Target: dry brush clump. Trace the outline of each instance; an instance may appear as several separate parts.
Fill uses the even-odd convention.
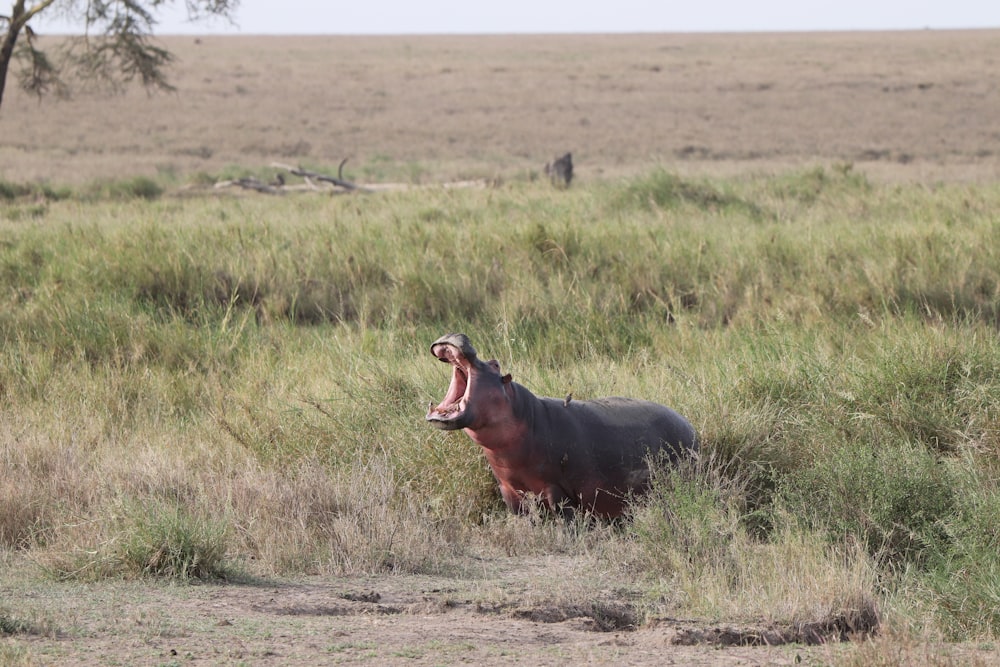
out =
[[[96,580],[107,578],[163,577],[181,579],[238,580],[253,574],[439,572],[452,566],[448,554],[454,551],[455,530],[444,530],[440,520],[400,491],[393,469],[383,460],[358,461],[353,467],[335,472],[317,461],[302,461],[289,470],[266,469],[243,457],[230,461],[226,470],[202,470],[196,463],[147,451],[132,459],[132,465],[122,466],[103,455],[91,474],[100,474],[106,486],[89,507],[60,507],[43,537],[21,547],[32,550],[36,562],[57,579]]]
[[[821,534],[801,524],[794,515],[776,510],[769,536],[765,540],[753,534],[754,523],[747,521],[747,487],[751,479],[734,466],[710,456],[674,470],[654,464],[653,491],[643,499],[634,508],[629,540],[614,546],[615,556],[629,560],[630,567],[651,579],[651,615],[664,614],[680,606],[696,616],[763,623],[790,633],[791,640],[809,643],[840,638],[841,633],[858,637],[878,632],[880,613],[876,589],[878,577],[876,565],[856,543],[826,543]]]

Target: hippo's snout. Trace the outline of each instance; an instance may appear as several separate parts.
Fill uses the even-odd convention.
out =
[[[454,363],[454,352],[449,353],[448,348],[453,348],[469,361],[475,360],[477,354],[469,339],[465,334],[459,333],[450,333],[442,336],[431,344],[431,351],[433,355],[443,362]]]

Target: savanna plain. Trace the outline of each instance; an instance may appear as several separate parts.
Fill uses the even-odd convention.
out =
[[[38,101],[10,89],[0,122],[0,664],[393,664],[1000,665],[1000,148],[1000,31],[907,33],[469,37],[171,37],[174,93],[76,91],[70,99]],[[480,451],[464,434],[429,429],[422,416],[447,389],[448,371],[429,354],[429,343],[448,331],[465,331],[479,350],[540,396],[633,396],[668,404],[692,420],[702,441],[700,458],[679,468],[654,467],[652,489],[617,523],[507,514]],[[275,183],[276,161],[334,175],[345,158],[343,177],[361,184],[396,184],[377,192],[341,194],[286,174],[284,195],[214,185],[248,177]],[[552,187],[542,164],[569,150],[578,167],[570,188]]]

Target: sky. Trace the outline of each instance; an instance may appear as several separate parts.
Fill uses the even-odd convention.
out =
[[[159,15],[158,34],[456,34],[533,33],[703,32],[749,32],[772,31],[945,29],[954,28],[1000,28],[1000,1],[991,0],[684,0],[284,0],[242,0],[233,24],[218,19],[193,23],[187,21],[183,1],[176,1]],[[35,31],[53,33],[80,32],[82,27],[69,21],[35,21]]]

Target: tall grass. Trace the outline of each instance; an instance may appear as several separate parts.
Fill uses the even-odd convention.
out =
[[[242,569],[260,573],[446,571],[473,547],[518,553],[517,533],[534,548],[563,540],[608,554],[648,582],[651,602],[711,616],[745,615],[798,621],[858,612],[927,614],[951,637],[994,636],[997,626],[996,472],[1000,472],[1000,226],[995,217],[1000,189],[979,185],[878,185],[846,165],[768,176],[696,182],[660,170],[640,179],[557,192],[533,182],[480,191],[422,191],[374,196],[53,201],[31,219],[5,216],[0,224],[0,423],[0,549],[29,556],[59,577],[152,576],[218,578]],[[428,430],[421,419],[427,404],[441,399],[449,378],[426,350],[445,331],[465,331],[478,348],[542,395],[634,395],[670,404],[691,418],[701,434],[705,464],[695,472],[668,473],[620,529],[552,538],[552,525],[508,524],[484,459],[465,435]]]

